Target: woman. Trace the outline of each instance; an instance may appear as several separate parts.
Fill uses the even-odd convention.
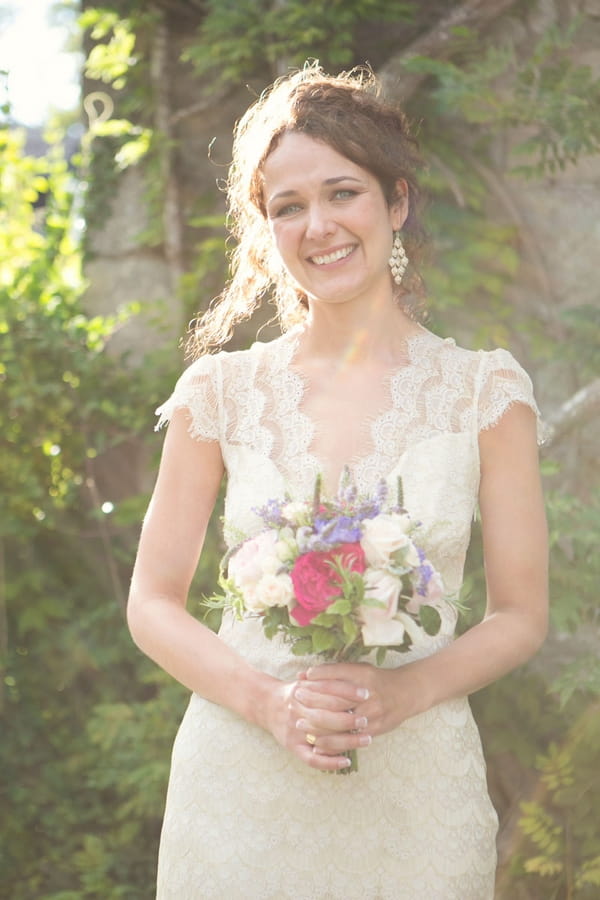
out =
[[[402,114],[379,99],[374,77],[362,71],[331,78],[314,65],[277,83],[246,114],[237,127],[229,186],[230,211],[238,240],[232,284],[198,328],[200,348],[221,343],[268,289],[274,289],[283,336],[245,351],[201,356],[186,372],[160,413],[170,422],[155,492],[145,521],[129,600],[129,624],[136,644],[194,693],[175,743],[159,861],[158,898],[265,898],[480,900],[493,897],[496,817],[488,797],[479,738],[466,697],[527,659],[538,649],[546,631],[546,535],[536,449],[536,408],[528,377],[506,351],[471,352],[426,331],[405,310],[405,292],[417,279],[404,269],[418,242],[415,171],[419,158]],[[324,664],[291,656],[286,644],[266,640],[256,617],[238,621],[226,613],[218,637],[185,612],[186,597],[223,474],[227,475],[225,535],[229,545],[261,528],[255,510],[274,497],[309,497],[318,472],[331,495],[347,465],[361,493],[373,492],[382,477],[392,485],[402,475],[407,509],[422,523],[422,543],[451,593],[458,592],[474,509],[480,503],[487,581],[487,610],[482,622],[454,641],[455,614],[446,613],[440,633],[409,653],[388,653],[385,669],[368,663]],[[346,778],[324,776],[346,767],[351,749],[360,750],[360,770]]]

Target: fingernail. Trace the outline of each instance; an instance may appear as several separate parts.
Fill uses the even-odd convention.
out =
[[[355,720],[355,728],[358,728],[357,729],[366,727],[368,724],[368,719],[365,717],[360,717]]]
[[[372,737],[369,735],[361,735],[359,738],[359,746],[364,747],[369,746],[372,742]]]
[[[340,768],[344,768],[350,765],[351,765],[351,759],[347,757],[344,757],[343,759],[339,761],[338,766]]]
[[[299,719],[296,721],[296,725],[295,727],[299,730],[306,730],[310,727],[309,726],[307,721],[303,719]]]
[[[304,690],[300,688],[295,691],[295,697],[301,701],[307,700],[309,696],[309,693],[305,690]]]
[[[369,698],[369,693],[368,689],[364,688],[358,688],[357,691],[357,696],[361,699],[365,700]]]

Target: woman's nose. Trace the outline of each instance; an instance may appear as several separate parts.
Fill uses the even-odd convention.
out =
[[[314,204],[308,208],[308,217],[306,231],[306,236],[313,239],[322,237],[332,233],[335,227],[326,209],[320,204]]]

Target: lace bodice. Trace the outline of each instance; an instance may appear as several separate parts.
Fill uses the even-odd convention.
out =
[[[357,410],[358,424],[343,417],[332,423],[320,422],[308,412],[317,409],[318,386],[312,385],[295,364],[300,331],[295,330],[269,343],[255,343],[249,350],[205,356],[193,364],[181,377],[170,399],[159,410],[159,427],[180,407],[188,408],[193,438],[220,442],[228,478],[225,506],[225,539],[230,545],[260,527],[254,509],[287,492],[294,498],[311,496],[318,471],[333,473],[329,480],[331,490],[343,466],[348,466],[361,493],[370,493],[383,476],[394,491],[398,475],[402,475],[407,509],[423,523],[422,544],[440,569],[451,592],[458,591],[479,485],[478,433],[493,426],[513,403],[525,403],[538,414],[529,377],[506,349],[474,352],[457,347],[452,339],[443,340],[423,329],[406,340],[401,362],[384,375],[378,395],[368,397],[368,410]],[[326,460],[318,453],[326,427],[348,430],[348,457]]]

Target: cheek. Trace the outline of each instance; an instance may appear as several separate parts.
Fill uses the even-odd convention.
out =
[[[286,224],[275,223],[271,228],[271,234],[273,242],[275,248],[283,259],[289,258],[297,247],[297,237],[293,228]]]

